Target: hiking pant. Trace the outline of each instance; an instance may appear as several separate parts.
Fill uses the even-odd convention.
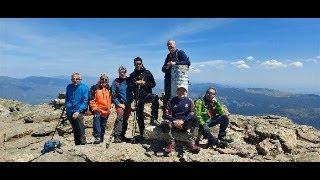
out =
[[[97,138],[99,137],[101,140],[101,142],[104,138],[105,131],[106,127],[106,123],[108,119],[108,117],[103,117],[99,114],[101,113],[96,112],[94,113],[93,122],[93,135],[96,139]]]
[[[173,142],[174,140],[173,136],[172,135],[172,131],[179,131],[185,133],[187,133],[189,143],[195,143],[195,140],[198,134],[198,123],[197,119],[193,117],[194,118],[192,118],[184,123],[183,122],[182,129],[179,129],[175,127],[173,122],[166,120],[162,121],[160,125],[161,128],[163,133],[163,138],[166,142],[168,144]],[[189,130],[190,128],[190,133],[186,130]]]
[[[143,132],[145,128],[144,121],[144,107],[145,103],[152,103],[151,108],[151,115],[153,119],[158,119],[159,100],[159,97],[155,94],[147,94],[143,97],[139,98],[137,108],[137,118],[140,134],[141,135],[143,135]]]
[[[83,123],[84,118],[82,113],[79,113],[78,117],[75,119],[72,118],[72,115],[67,115],[67,117],[72,127],[74,136],[75,145],[79,145],[84,142],[86,142],[85,132],[84,121]]]
[[[212,143],[214,141],[214,137],[210,131],[210,127],[212,127],[218,124],[220,124],[219,134],[218,135],[218,139],[219,139],[226,136],[226,130],[228,126],[229,122],[229,120],[227,116],[225,115],[219,115],[212,118],[208,122],[204,124],[203,129],[204,137],[206,137],[207,138],[209,143]]]
[[[121,107],[117,107],[116,109],[117,115],[117,120],[116,118],[115,126],[114,137],[125,137],[126,131],[127,131],[128,123],[128,119],[130,115],[131,111],[131,107],[132,106],[128,105],[124,108],[126,109],[122,109]]]

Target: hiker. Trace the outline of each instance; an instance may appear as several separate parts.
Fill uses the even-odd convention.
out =
[[[188,65],[188,67],[190,66],[190,62],[189,59],[183,50],[178,50],[176,47],[176,42],[173,40],[168,40],[167,43],[167,48],[168,46],[169,53],[166,58],[163,66],[162,67],[162,72],[165,73],[164,79],[164,87],[165,95],[163,99],[163,114],[165,114],[165,109],[168,102],[171,96],[171,70],[173,65]]]
[[[132,94],[133,84],[131,78],[127,77],[126,72],[127,74],[127,70],[125,67],[121,66],[118,68],[119,77],[114,80],[111,87],[112,91],[113,102],[115,105],[116,110],[117,114],[117,119],[115,127],[114,136],[114,142],[117,143],[123,142],[128,142],[128,138],[125,137],[128,125],[128,119],[131,113],[131,104],[133,100],[133,92]]]
[[[106,125],[106,123],[110,114],[111,106],[111,95],[108,76],[105,74],[101,74],[99,80],[96,85],[93,85],[90,89],[90,99],[89,106],[91,111],[93,115],[93,128],[94,144],[99,144],[103,142],[104,141],[104,137]]]
[[[206,138],[208,139],[208,147],[210,147],[214,145],[223,146],[227,146],[228,141],[226,138],[226,130],[228,126],[229,122],[228,116],[226,114],[223,109],[223,107],[221,103],[217,100],[216,96],[217,90],[213,87],[209,87],[211,88],[208,88],[205,95],[202,99],[200,98],[195,101],[195,110],[196,114],[199,124],[199,134],[196,142],[199,143],[201,134]],[[218,135],[218,139],[215,138],[210,131],[210,128],[218,124],[220,124],[219,134]]]
[[[198,123],[194,113],[194,105],[191,99],[187,97],[187,91],[185,87],[179,86],[177,90],[177,96],[173,97],[168,103],[166,108],[165,119],[161,123],[161,127],[164,134],[164,139],[166,142],[166,146],[164,149],[166,153],[171,153],[175,146],[175,142],[171,132],[172,130],[179,131],[186,133],[190,129],[190,133],[188,133],[189,143],[189,148],[192,153],[198,153],[201,149],[196,145],[195,140],[198,133]]]
[[[85,129],[83,119],[84,121],[84,114],[87,110],[88,106],[89,94],[89,90],[86,84],[81,83],[81,77],[80,73],[76,72],[75,72],[71,74],[71,79],[72,83],[67,86],[66,91],[65,105],[67,118],[70,122],[73,130],[74,136],[75,145],[84,145],[87,143],[85,133]]]
[[[144,139],[143,135],[145,127],[144,120],[144,114],[143,116],[145,102],[146,103],[152,103],[151,110],[152,108],[151,115],[151,120],[150,124],[153,126],[158,119],[159,99],[159,98],[156,94],[152,94],[152,90],[156,85],[154,78],[150,71],[145,68],[143,64],[142,60],[140,57],[136,57],[135,59],[134,57],[134,62],[135,70],[130,74],[130,78],[133,80],[134,86],[134,97],[137,102],[138,100],[136,112],[137,110],[137,119],[140,133],[141,134],[134,139],[137,140],[142,140]]]

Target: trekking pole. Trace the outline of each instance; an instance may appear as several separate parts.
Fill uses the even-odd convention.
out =
[[[52,140],[54,136],[61,121],[62,119],[63,121],[63,115],[66,109],[64,105],[62,112],[60,116],[57,124],[55,128],[55,130],[51,138],[51,140]]]
[[[138,104],[140,89],[140,85],[138,85],[137,92],[136,91],[135,105],[134,118],[133,123],[132,136],[136,135],[135,134],[136,129],[137,117],[137,112],[138,106],[137,108]]]
[[[124,112],[123,113],[124,109],[123,111],[119,113],[115,122],[114,125],[112,132],[107,142],[106,143],[106,148],[110,148],[109,147],[111,143],[115,133],[115,129],[117,128],[117,125],[120,119],[122,118],[123,120],[123,116]]]

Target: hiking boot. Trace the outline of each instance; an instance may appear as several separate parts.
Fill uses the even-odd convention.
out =
[[[168,144],[164,149],[165,152],[169,154],[170,153],[174,150],[175,146],[175,142],[172,142]]]
[[[104,141],[104,137],[102,137],[104,136],[100,137],[100,142],[103,143]]]
[[[121,136],[121,141],[124,142],[129,142],[132,141],[128,138],[124,136]]]
[[[80,145],[86,145],[87,143],[86,138],[87,137],[83,135],[80,139]]]
[[[86,140],[82,140],[80,144],[81,145],[86,145],[87,143],[87,141]]]
[[[95,139],[93,143],[94,144],[100,144],[101,140],[100,137],[95,137]]]
[[[194,143],[190,143],[189,146],[190,151],[193,153],[198,153],[200,151],[200,147],[198,146]]]
[[[122,141],[120,137],[115,137],[113,142],[116,143],[121,143]]]
[[[219,141],[218,147],[220,148],[224,148],[228,146],[228,142],[226,141]]]

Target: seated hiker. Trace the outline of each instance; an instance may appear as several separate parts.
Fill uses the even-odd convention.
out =
[[[67,86],[66,90],[66,94],[65,105],[67,118],[70,122],[73,130],[74,135],[74,139],[75,145],[83,145],[87,144],[85,133],[85,129],[83,120],[84,118],[84,114],[86,111],[88,107],[88,103],[89,97],[88,98],[89,91],[88,87],[85,84],[81,83],[81,77],[80,73],[76,72],[72,73],[71,78],[72,83]]]
[[[187,133],[189,137],[189,148],[193,153],[197,153],[201,150],[195,143],[195,139],[198,133],[198,123],[195,116],[194,111],[194,105],[192,100],[186,96],[187,91],[185,87],[180,86],[177,90],[177,96],[172,98],[168,103],[165,114],[165,120],[162,121],[160,125],[162,129],[167,146],[165,148],[165,152],[171,153],[175,146],[175,142],[171,132],[172,130],[176,130]],[[191,133],[186,132],[191,128]]]
[[[224,111],[221,103],[217,100],[216,95],[216,89],[213,87],[209,87],[211,88],[208,88],[205,95],[202,99],[200,98],[195,101],[195,111],[199,124],[199,133],[202,133],[198,135],[197,144],[199,143],[200,138],[201,134],[206,138],[208,139],[208,145],[209,147],[214,145],[227,146],[226,132],[229,122],[228,116],[226,115]],[[210,131],[210,128],[218,124],[220,124],[219,134],[218,135],[218,139],[215,138]]]
[[[107,121],[110,114],[111,106],[111,95],[110,88],[108,82],[109,77],[105,74],[101,74],[100,78],[97,84],[92,86],[90,90],[90,100],[89,105],[93,115],[94,115],[93,120],[93,135],[95,139],[93,143],[98,144],[104,141],[104,137],[106,125],[106,121]]]
[[[117,116],[117,120],[115,125],[114,140],[115,143],[119,143],[123,141],[127,142],[129,140],[125,136],[127,130],[128,124],[128,119],[131,113],[131,104],[133,100],[133,95],[132,91],[133,85],[131,78],[127,77],[126,72],[127,74],[127,70],[125,67],[121,66],[118,68],[119,77],[114,80],[111,87],[112,91],[113,102],[114,102],[116,109]]]

